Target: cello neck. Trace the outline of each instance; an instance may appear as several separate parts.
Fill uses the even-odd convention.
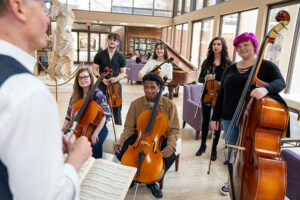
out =
[[[93,87],[90,91],[85,99],[85,100],[77,114],[74,120],[74,121],[78,122],[79,121],[87,106],[94,93],[94,92],[98,86],[99,82],[100,84],[101,78],[102,77],[99,77]]]
[[[159,93],[158,94],[154,105],[149,119],[145,130],[145,134],[150,135],[150,134],[152,130],[153,125],[155,118],[158,108],[159,102],[161,98],[162,92],[164,88],[164,83],[162,83],[160,87]]]

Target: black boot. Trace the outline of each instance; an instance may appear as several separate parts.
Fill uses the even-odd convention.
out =
[[[162,198],[163,194],[159,187],[156,183],[152,184],[148,184],[146,185],[151,191],[153,195],[157,198]]]
[[[201,145],[199,149],[196,153],[195,155],[197,156],[201,156],[203,152],[204,154],[206,149],[206,144],[201,143]]]
[[[211,160],[214,161],[218,158],[217,157],[216,145],[213,145],[212,150],[211,156]]]
[[[220,132],[221,131],[216,131],[214,135],[213,142],[213,144],[211,156],[211,160],[214,161],[217,159],[217,145],[219,141],[220,133]],[[219,129],[220,130],[220,126]]]

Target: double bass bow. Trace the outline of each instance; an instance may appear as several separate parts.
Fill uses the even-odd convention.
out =
[[[103,117],[104,113],[103,108],[95,102],[92,98],[92,96],[99,83],[110,73],[110,69],[106,67],[106,73],[103,73],[97,80],[93,87],[88,94],[86,98],[82,98],[75,102],[72,108],[71,120],[68,126],[64,131],[64,133],[68,139],[70,138],[72,134],[75,134],[77,138],[81,136],[86,136],[90,142],[94,130],[98,125]]]
[[[264,53],[267,43],[275,43],[276,35],[287,26],[290,20],[289,14],[285,11],[281,11],[277,13],[276,19],[279,23],[269,31],[263,42],[256,60],[256,64],[252,68],[236,110],[233,117],[226,136],[226,140],[229,141],[233,127],[239,125],[239,133],[237,142],[237,146],[230,144],[226,146],[234,148],[231,155],[231,159],[228,165],[229,173],[229,182],[228,184],[231,197],[234,200],[283,200],[285,196],[286,186],[286,166],[281,157],[280,146],[281,133],[286,129],[288,121],[288,112],[287,108],[273,98],[266,96],[261,99],[257,100],[249,96],[251,86],[262,87],[267,84],[257,78],[258,72],[260,68]]]

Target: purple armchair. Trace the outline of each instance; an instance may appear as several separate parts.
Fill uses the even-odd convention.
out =
[[[183,100],[183,128],[184,128],[186,123],[187,123],[196,130],[196,137],[195,135],[196,140],[198,140],[200,133],[201,128],[202,130],[202,112],[201,103],[198,110],[196,118],[194,118],[194,115],[197,108],[203,86],[202,84],[198,85],[192,84],[190,85],[184,85]]]
[[[128,73],[129,74],[131,69],[131,65],[134,61],[135,60],[127,59],[126,60],[126,73],[128,77]],[[127,83],[129,81],[128,79]]]
[[[131,81],[131,85],[132,85],[132,81],[136,81],[140,81],[138,77],[139,71],[143,68],[144,64],[140,64],[132,63],[131,66],[128,76],[128,80],[130,80]]]
[[[299,168],[300,162],[300,155],[288,149],[284,149],[283,151],[282,149],[282,156],[284,161],[285,159],[286,163],[287,179],[287,183],[286,196],[291,200],[296,200],[300,198],[300,189],[299,191],[300,185],[300,181],[299,177],[300,173],[300,166]]]

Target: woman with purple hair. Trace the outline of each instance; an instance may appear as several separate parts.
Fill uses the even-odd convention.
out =
[[[233,131],[231,133],[227,133],[229,127],[241,95],[251,70],[250,69],[256,64],[256,56],[258,49],[258,42],[256,36],[252,33],[245,32],[235,38],[233,44],[238,54],[242,59],[242,60],[227,67],[223,73],[219,94],[215,105],[211,123],[211,128],[214,130],[218,130],[218,121],[223,120],[223,123],[225,134],[231,134],[230,140],[226,142],[229,144],[235,145],[237,140],[239,131],[237,126],[233,127]],[[255,88],[250,92],[250,96],[256,98],[257,100],[262,98],[267,95],[277,99],[283,99],[277,94],[285,88],[285,82],[279,69],[274,63],[263,59],[258,74],[259,79],[267,83],[267,86]],[[226,195],[230,194],[226,183],[221,189],[221,194]],[[228,164],[232,150],[229,146],[228,151],[228,155],[224,164]]]

